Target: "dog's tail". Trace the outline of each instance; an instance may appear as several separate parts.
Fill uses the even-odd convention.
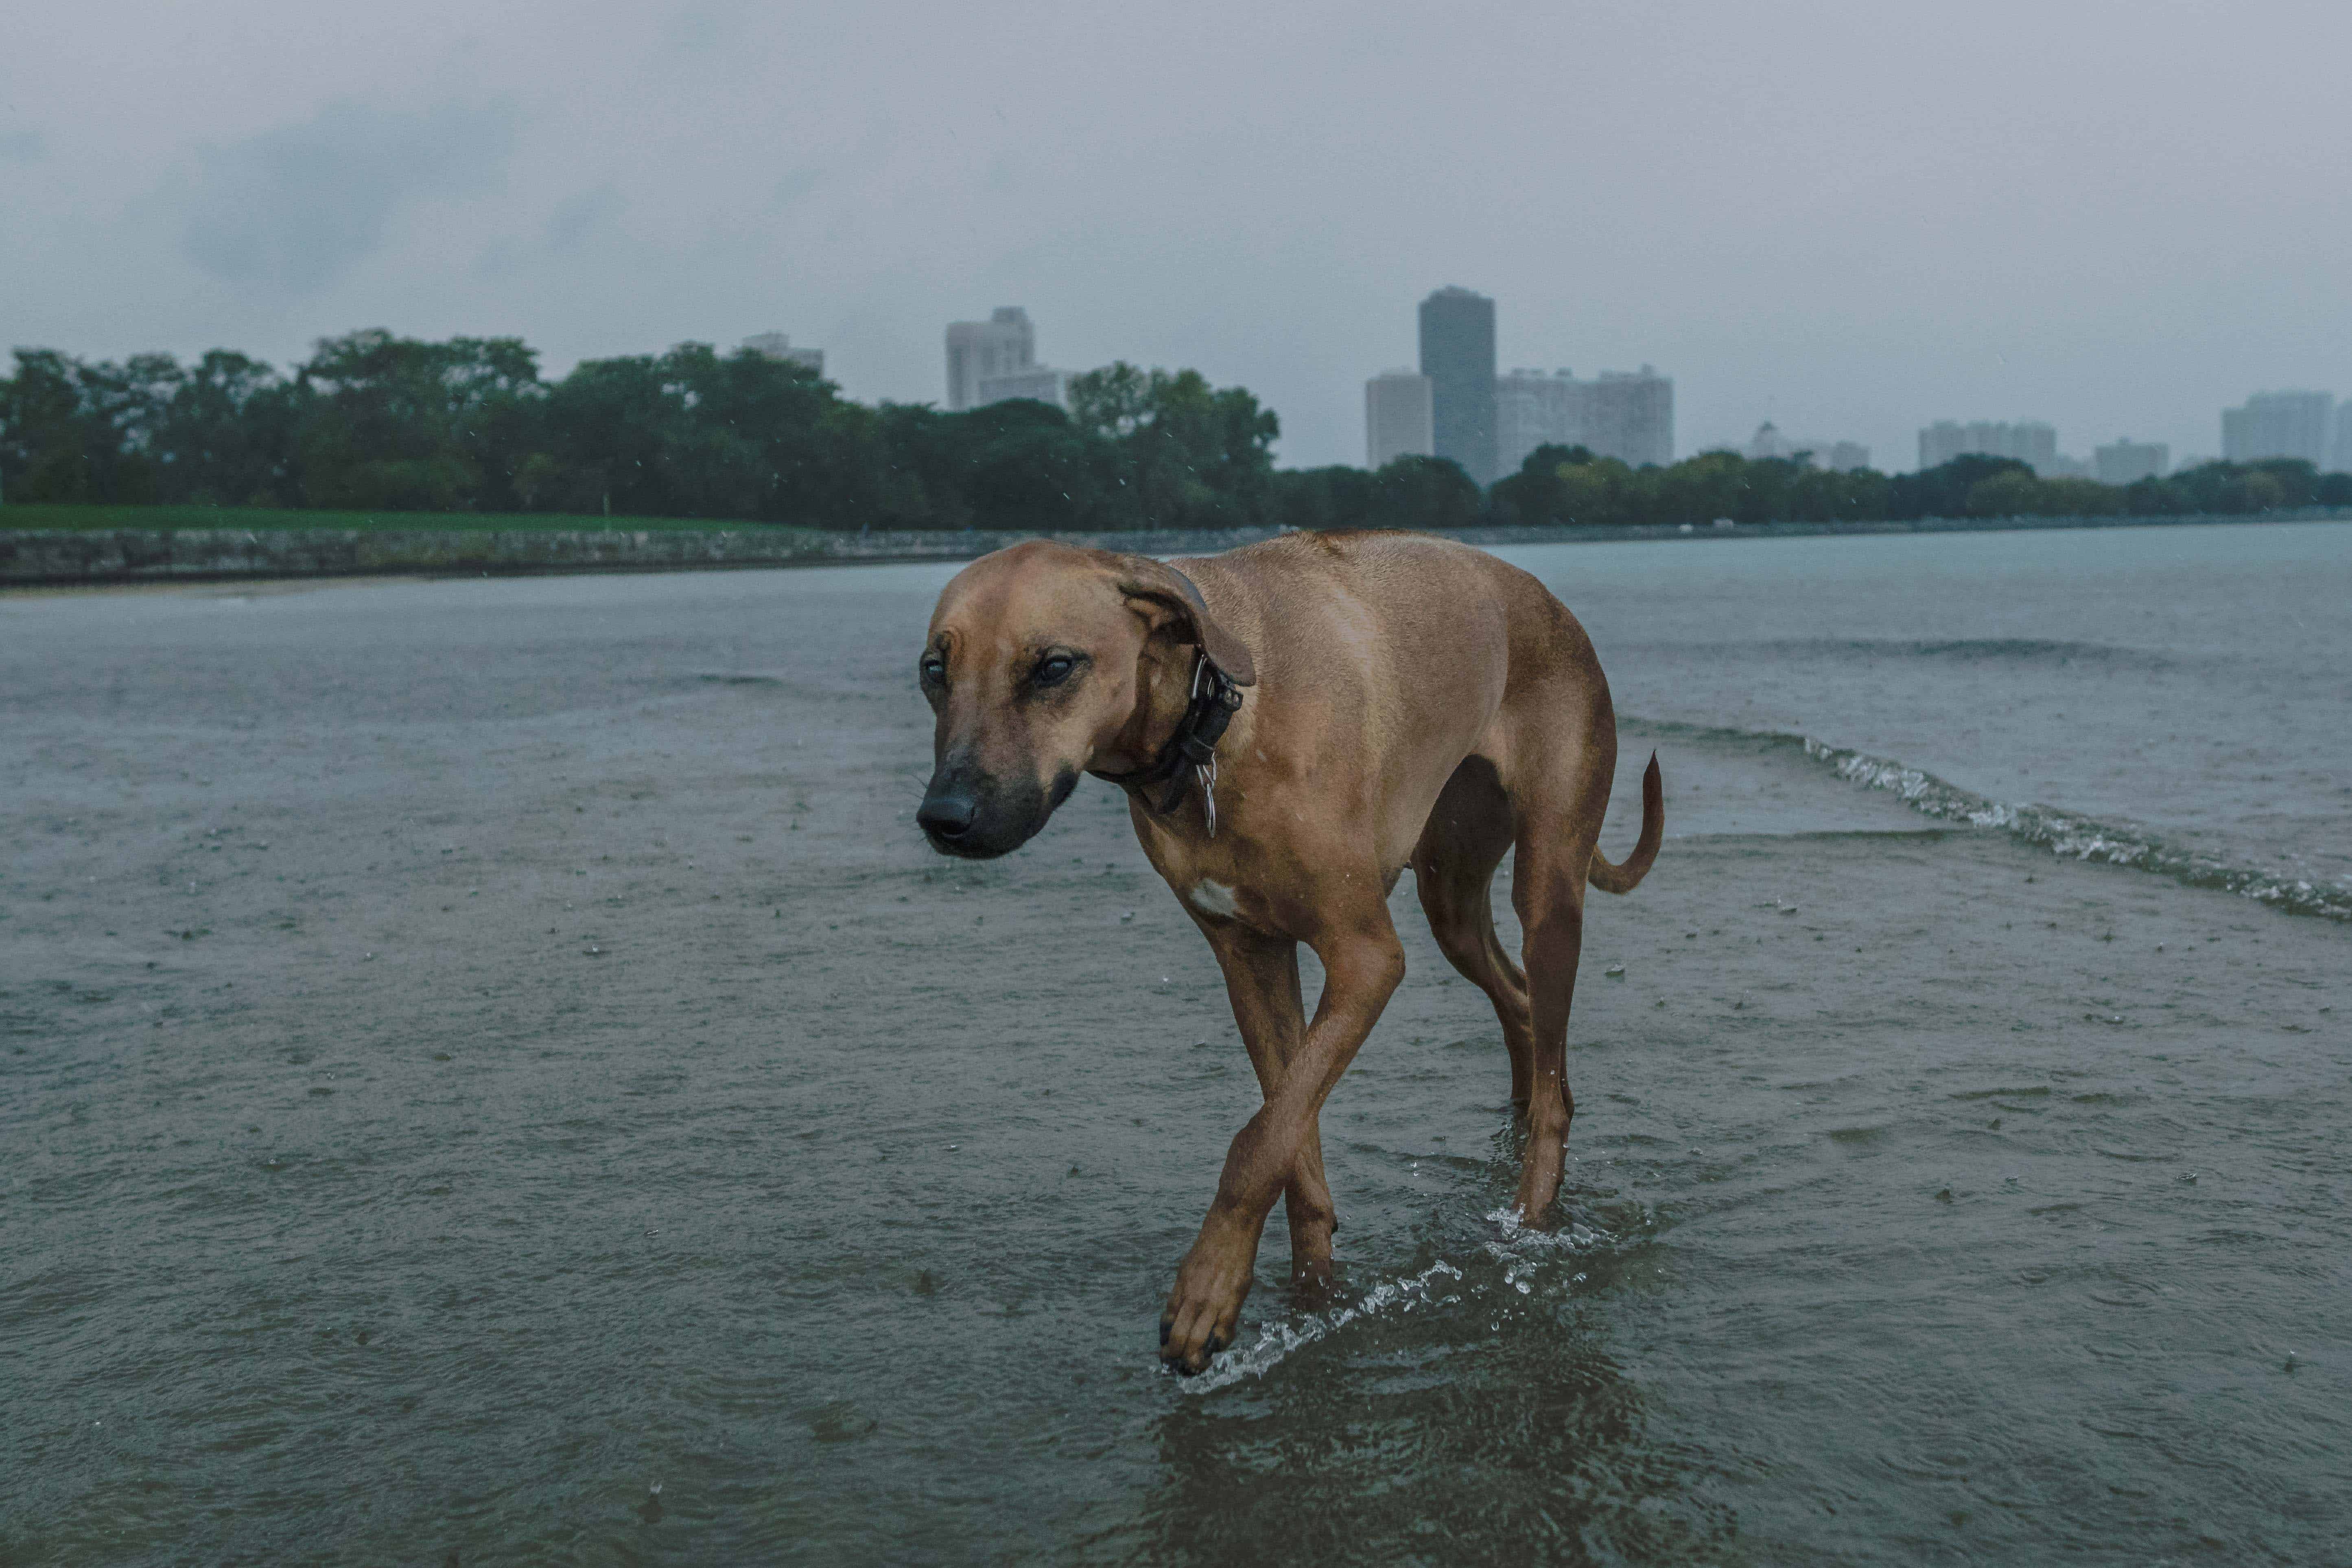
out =
[[[1663,838],[1664,816],[1662,773],[1654,752],[1643,776],[1643,817],[1638,841],[1632,854],[1621,864],[1612,864],[1595,848],[1588,872],[1591,884],[1611,894],[1624,894],[1633,889],[1643,879],[1656,858]]]

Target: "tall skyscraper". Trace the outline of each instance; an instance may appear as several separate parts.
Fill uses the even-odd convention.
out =
[[[1006,377],[1034,367],[1034,331],[1024,309],[1016,306],[993,309],[990,321],[952,322],[946,331],[947,401],[950,411],[964,411],[992,400],[983,395],[982,381]]]
[[[1376,471],[1399,457],[1433,455],[1433,389],[1430,378],[1406,368],[1384,372],[1365,383],[1367,467]]]
[[[2046,423],[2030,420],[2009,422],[1977,421],[1966,425],[1944,419],[1919,430],[1919,466],[1923,469],[1937,467],[1960,456],[1978,455],[2013,458],[2027,463],[2039,475],[2047,477],[2072,470],[2057,458],[2055,428]]]
[[[2286,391],[2253,394],[2243,406],[2222,411],[2222,457],[2230,462],[2249,462],[2269,458],[2302,458],[2325,470],[2329,464],[2335,398],[2329,392]]]
[[[770,359],[800,364],[821,374],[824,369],[824,350],[805,347],[793,348],[788,335],[780,331],[771,331],[753,335],[742,341],[740,347]]]
[[[2146,479],[2164,477],[2170,458],[2168,443],[2137,443],[2125,438],[2094,448],[2095,476],[2101,484],[2126,485]]]
[[[2338,407],[2335,448],[2329,471],[2352,473],[2352,400],[2347,400]]]
[[[1420,370],[1432,383],[1434,455],[1455,462],[1481,488],[1491,484],[1497,476],[1496,433],[1496,344],[1494,300],[1459,287],[1446,287],[1429,295],[1419,306]]]

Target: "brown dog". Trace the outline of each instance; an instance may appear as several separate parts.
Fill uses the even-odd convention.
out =
[[[1404,973],[1386,897],[1408,864],[1439,946],[1495,1004],[1528,1129],[1516,1206],[1534,1223],[1557,1194],[1573,1104],[1564,1076],[1565,1037],[1580,946],[1584,885],[1630,891],[1654,861],[1663,833],[1663,788],[1654,755],[1644,775],[1640,841],[1622,867],[1596,852],[1617,756],[1613,708],[1594,649],[1576,619],[1532,576],[1464,544],[1401,533],[1292,534],[1215,557],[1163,562],[1034,540],[974,562],[943,590],[920,663],[921,687],[936,715],[935,771],[917,819],[937,849],[974,858],[1004,855],[1034,835],[1087,771],[1125,785],[1141,847],[1214,949],[1265,1103],[1232,1142],[1213,1205],[1178,1273],[1161,1323],[1162,1360],[1195,1372],[1234,1337],[1265,1222],[1277,1194],[1286,1199],[1297,1283],[1328,1280],[1336,1217],[1320,1156],[1317,1116]],[[1501,945],[1492,921],[1489,882],[1504,853],[1516,847],[1514,905],[1524,930],[1524,975]],[[1328,979],[1312,1020],[1304,1017],[1296,952],[1302,941],[1321,959]]]

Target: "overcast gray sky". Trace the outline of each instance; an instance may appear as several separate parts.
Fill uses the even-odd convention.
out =
[[[1501,363],[1592,372],[1651,363],[1677,380],[1677,451],[1742,440],[1768,415],[1791,434],[1866,440],[1880,468],[1912,466],[1917,426],[1935,417],[2045,417],[2074,454],[2124,433],[2215,454],[2219,408],[2263,387],[2352,388],[2352,4],[2168,0],[1495,5],[791,5],[287,0],[13,4],[0,56],[0,342],[100,355],[226,345],[288,362],[320,335],[377,324],[412,334],[522,334],[557,372],[577,360],[780,329],[826,350],[828,372],[855,397],[940,400],[944,323],[1017,302],[1030,309],[1047,363],[1185,364],[1255,390],[1282,415],[1284,462],[1362,461],[1362,378],[1415,357],[1414,302],[1454,282],[1497,299]]]

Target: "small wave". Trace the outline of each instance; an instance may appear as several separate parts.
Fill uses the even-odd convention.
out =
[[[1997,829],[2069,858],[2131,867],[2168,877],[2187,885],[2231,892],[2289,912],[2352,921],[2352,889],[2283,878],[2253,868],[2236,866],[2170,846],[2143,829],[2110,824],[2043,806],[2000,802],[1963,789],[1916,768],[1808,737],[1801,742],[1806,754],[1857,785],[1894,793],[1913,808],[1929,816]]]
[[[2108,644],[2067,640],[2010,638],[1940,640],[1895,640],[1813,638],[1780,640],[1756,645],[1774,652],[1834,658],[1905,658],[1967,663],[2021,664],[2166,669],[2177,664],[2173,656],[2158,652]]]
[[[1975,794],[1907,764],[1787,731],[1752,730],[1620,715],[1620,732],[1652,740],[1682,739],[1718,747],[1736,746],[1760,752],[1799,752],[1861,787],[1889,791],[1927,816],[1998,829],[2064,857],[2130,867],[2166,876],[2188,885],[2232,892],[2286,912],[2352,921],[2352,886],[2315,882],[2232,864],[2169,846],[2144,828],[2106,823],[2043,806],[2005,803]]]

